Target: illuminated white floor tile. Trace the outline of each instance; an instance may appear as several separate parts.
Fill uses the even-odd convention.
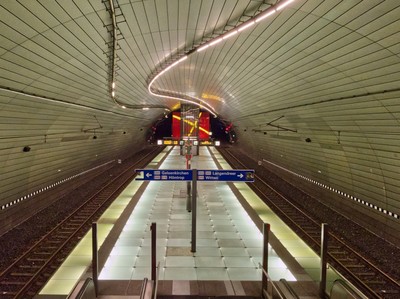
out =
[[[197,280],[197,276],[196,269],[192,267],[190,268],[180,267],[178,268],[165,268],[164,271],[164,280]]]
[[[189,247],[191,244],[191,240],[189,239],[168,239],[167,246],[170,247]]]
[[[230,268],[231,267],[247,268],[251,268],[255,267],[254,263],[253,262],[249,256],[228,256],[224,257],[224,260],[226,267]]]
[[[225,257],[229,257],[244,256],[249,257],[249,252],[244,248],[237,248],[225,247],[221,247],[220,249],[223,256]]]
[[[125,278],[125,280],[130,280],[128,279],[135,280],[143,280],[145,277],[150,278],[151,276],[151,271],[150,267],[136,267],[132,269],[132,273],[130,277],[129,278]]]
[[[219,257],[211,257],[197,256],[193,259],[195,259],[195,266],[198,268],[221,268],[225,267],[223,257],[217,256]]]
[[[130,278],[133,272],[134,268],[130,267],[104,267],[101,272],[99,276],[100,281],[101,280],[126,280]]]
[[[137,204],[114,248],[105,268],[101,272],[101,279],[142,279],[150,276],[150,257],[151,251],[150,226],[151,222],[157,222],[157,259],[161,264],[160,279],[181,280],[261,280],[261,270],[257,269],[262,253],[262,238],[260,233],[238,201],[228,185],[222,182],[198,182],[197,228],[196,253],[190,253],[191,237],[192,213],[187,212],[186,182],[150,182]],[[202,156],[194,158],[191,168],[204,169],[215,169],[216,167],[206,148],[200,148]],[[185,168],[185,159],[179,155],[179,149],[175,148],[170,156],[166,158],[161,168],[168,169]],[[285,265],[281,273],[288,274]],[[279,262],[273,261],[273,265]],[[120,256],[121,260],[117,261]]]
[[[167,268],[170,267],[194,267],[195,265],[195,258],[191,256],[167,256],[165,259],[165,265]]]
[[[139,252],[140,248],[139,246],[114,246],[111,252],[110,256],[135,256]]]
[[[200,280],[229,280],[228,272],[227,269],[223,268],[196,268],[197,279]]]
[[[236,280],[247,281],[245,280],[252,281],[261,280],[261,269],[251,268],[228,268],[227,271],[230,280]]]
[[[200,238],[196,240],[196,243],[197,247],[216,247],[217,249],[218,245],[217,240],[213,239],[202,239]]]
[[[215,246],[216,247],[201,247],[197,248],[195,253],[193,254],[196,256],[212,257],[217,256],[217,257],[221,256],[221,252],[219,248]]]
[[[136,257],[136,256],[129,255],[123,256],[117,256],[113,255],[115,256],[110,256],[107,260],[105,266],[106,268],[111,267],[133,267],[135,264],[137,258]]]

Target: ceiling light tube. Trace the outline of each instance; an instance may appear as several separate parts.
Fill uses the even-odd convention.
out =
[[[239,28],[238,27],[238,32],[242,31],[255,24],[255,22],[253,21],[251,21],[247,23],[243,23],[245,24]]]
[[[115,97],[115,91],[112,91],[111,95],[113,96],[111,97]]]
[[[177,61],[180,62],[181,62],[187,59],[187,55],[184,56]]]
[[[287,1],[279,5],[278,6],[276,9],[276,11],[278,11],[282,9],[295,0],[287,0]]]
[[[222,39],[225,39],[223,40],[227,39],[232,36],[238,33],[238,31],[236,30],[232,30],[234,31],[230,32],[222,37]]]
[[[222,41],[224,39],[221,38],[219,38],[215,40],[210,43],[209,46],[212,46]]]
[[[197,52],[200,52],[209,47],[208,43],[207,45],[206,43],[205,45],[197,49]]]
[[[114,82],[112,82],[112,89],[115,89],[116,83]]]
[[[277,10],[273,9],[255,19],[256,24],[258,22],[259,22],[264,19],[275,13],[276,11]]]

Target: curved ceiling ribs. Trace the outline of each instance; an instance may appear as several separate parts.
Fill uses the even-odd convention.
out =
[[[117,82],[116,78],[118,65],[117,64],[118,58],[117,51],[119,46],[118,41],[124,39],[123,35],[119,29],[118,24],[126,22],[125,18],[119,5],[117,0],[102,0],[105,6],[110,15],[111,21],[106,27],[111,38],[111,40],[108,44],[109,52],[105,54],[109,57],[108,76],[108,91],[111,99],[115,104],[124,109],[141,109],[146,110],[152,108],[170,110],[167,106],[163,105],[132,105],[118,100],[116,92]]]
[[[202,42],[185,53],[177,53],[174,58],[169,57],[170,63],[168,64],[163,62],[164,68],[151,74],[148,80],[148,90],[150,94],[159,97],[178,100],[194,104],[210,112],[216,117],[217,115],[215,109],[202,99],[179,92],[166,90],[153,87],[153,85],[158,78],[185,60],[191,55],[200,52],[221,42],[260,22],[275,13],[279,11],[296,0],[282,0],[273,5],[271,5],[266,9],[251,17],[247,20],[232,28],[227,30],[228,25],[225,25],[223,33],[211,38],[204,37]]]

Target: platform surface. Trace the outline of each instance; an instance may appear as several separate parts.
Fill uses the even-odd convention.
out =
[[[160,263],[160,295],[201,295],[209,283],[218,285],[219,295],[251,296],[259,291],[261,272],[257,264],[261,262],[262,246],[262,234],[253,221],[242,205],[244,200],[259,220],[271,223],[271,230],[283,245],[277,251],[269,246],[269,274],[274,281],[283,278],[289,281],[304,280],[305,289],[303,298],[314,298],[315,284],[318,278],[319,259],[252,191],[246,183],[198,182],[198,198],[197,245],[195,254],[191,252],[191,213],[186,211],[186,182],[174,181],[145,183],[141,181],[132,181],[103,215],[98,222],[99,246],[101,246],[116,224],[121,222],[121,217],[134,197],[138,198],[132,212],[128,216],[121,233],[110,247],[110,253],[100,271],[101,294],[105,296],[120,296],[137,294],[142,279],[146,277],[150,278],[150,223],[157,222],[157,259]],[[89,232],[42,290],[39,295],[68,295],[81,277],[88,276],[91,259],[91,233]],[[195,156],[192,161],[192,169],[231,169],[215,148],[202,147],[199,156]],[[148,165],[149,168],[176,169],[186,169],[186,159],[179,154],[179,147],[167,148]],[[137,192],[146,186],[143,192]]]

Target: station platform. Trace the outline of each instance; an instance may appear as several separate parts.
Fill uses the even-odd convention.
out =
[[[100,298],[120,298],[139,294],[142,279],[151,277],[150,262],[150,226],[153,221],[157,224],[157,260],[160,264],[158,295],[163,296],[188,295],[211,296],[259,296],[261,291],[261,270],[258,265],[262,260],[262,235],[260,231],[263,222],[271,224],[268,273],[273,280],[285,279],[293,284],[294,288],[302,299],[318,298],[317,283],[319,279],[320,258],[277,217],[245,183],[209,182],[198,182],[197,235],[197,246],[195,254],[190,251],[191,213],[186,211],[186,182],[176,181],[153,182],[132,181],[102,216],[98,223],[99,259],[99,280]],[[41,291],[37,298],[66,298],[73,290],[77,282],[91,275],[90,265],[92,252],[91,243],[91,232],[89,232]],[[214,147],[201,147],[199,156],[193,156],[192,169],[232,169]],[[180,155],[179,147],[168,147],[149,164],[147,168],[174,169],[186,169],[186,159]],[[339,277],[329,268],[328,273],[328,285]]]

